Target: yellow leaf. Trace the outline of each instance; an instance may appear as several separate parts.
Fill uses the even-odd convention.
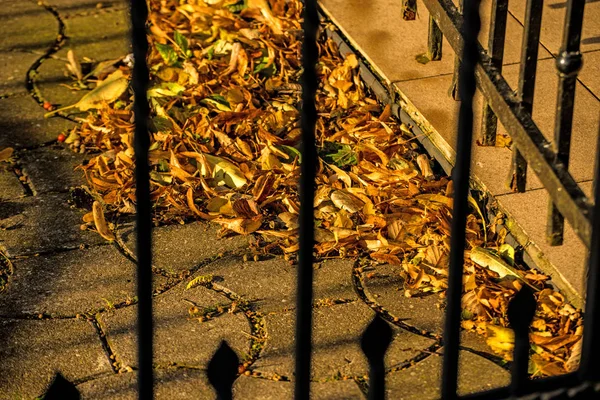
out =
[[[202,275],[195,278],[189,282],[186,286],[186,290],[188,290],[193,288],[199,285],[206,285],[210,284],[213,280],[214,278],[212,274],[207,274],[209,275]]]
[[[204,156],[212,170],[212,178],[216,180],[219,185],[222,181],[226,185],[232,188],[240,188],[245,185],[247,181],[244,175],[239,168],[232,163],[222,158],[214,156],[205,153]],[[208,172],[203,163],[201,169],[201,175],[206,176]]]
[[[78,102],[72,105],[60,108],[45,114],[45,118],[49,117],[61,111],[73,108],[78,108],[82,111],[86,111],[90,109],[96,108],[105,103],[110,103],[118,99],[126,90],[128,86],[128,79],[122,74],[121,70],[117,70],[103,81],[94,89],[81,98]]]
[[[512,353],[514,346],[514,334],[513,330],[505,327],[494,325],[489,324],[486,326],[487,338],[486,343],[497,353],[501,354],[508,359],[512,361]]]

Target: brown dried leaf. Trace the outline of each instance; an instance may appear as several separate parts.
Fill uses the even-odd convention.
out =
[[[225,228],[240,234],[245,235],[252,233],[258,230],[262,223],[262,217],[263,216],[259,215],[252,218],[232,218],[234,219],[216,218],[212,220],[218,223]]]
[[[352,214],[362,210],[365,204],[362,200],[350,193],[346,191],[342,190],[337,190],[332,193],[330,197],[335,206],[348,212]]]
[[[111,241],[115,240],[115,236],[110,230],[104,216],[103,208],[100,202],[94,201],[92,208],[93,216],[94,223],[97,230],[102,237],[107,240]]]

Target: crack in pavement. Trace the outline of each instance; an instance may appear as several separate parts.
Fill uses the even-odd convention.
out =
[[[95,329],[101,342],[102,346],[111,368],[115,374],[120,372],[120,365],[116,356],[116,355],[107,339],[104,327],[102,325],[99,319],[95,316],[88,317],[87,320]]]
[[[361,262],[368,261],[358,258],[353,266],[352,277],[355,290],[361,300],[375,311],[380,316],[390,323],[408,332],[440,342],[442,340],[441,336],[420,328],[407,324],[399,318],[395,317],[382,306],[373,299],[373,297],[363,283]]]
[[[65,33],[66,27],[56,8],[42,2],[36,3],[54,16],[58,23],[58,30],[56,38],[54,42],[44,54],[35,61],[29,68],[26,73],[26,87],[28,92],[31,96],[42,108],[45,101],[40,92],[36,84],[37,69],[40,67],[44,60],[60,50],[66,42],[67,37]],[[70,120],[71,119],[59,114],[60,117]]]

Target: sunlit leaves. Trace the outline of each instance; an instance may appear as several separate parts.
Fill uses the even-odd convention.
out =
[[[301,103],[301,1],[293,0],[204,1],[150,0],[151,16],[149,65],[151,82],[148,94],[152,110],[149,160],[154,218],[157,223],[183,223],[192,219],[210,220],[222,227],[218,235],[253,235],[257,241],[255,251],[288,256],[298,251],[298,220],[301,198],[297,188],[302,164],[300,115]],[[439,175],[429,156],[419,153],[411,128],[394,119],[391,107],[381,105],[366,90],[359,74],[359,60],[352,54],[342,58],[334,42],[321,37],[319,47],[316,141],[318,152],[316,190],[314,201],[316,257],[364,257],[376,271],[378,263],[394,264],[403,282],[399,293],[408,297],[430,295],[444,296],[447,285],[453,182]],[[582,319],[579,311],[569,306],[559,294],[545,286],[549,277],[532,270],[522,270],[511,247],[504,245],[507,230],[496,226],[503,217],[488,222],[486,213],[472,197],[467,227],[462,327],[489,335],[490,344],[503,355],[510,353],[511,344],[506,311],[509,300],[520,288],[528,284],[535,288],[539,307],[531,328],[535,336],[537,374],[555,373],[553,356],[568,360]],[[132,98],[124,95],[119,98],[120,105],[104,104],[76,130],[77,140],[97,152],[84,167],[89,186],[98,194],[109,217],[135,213],[135,195]]]
[[[177,64],[179,58],[176,51],[174,50],[172,46],[167,44],[155,43],[155,46],[166,65],[171,66]]]

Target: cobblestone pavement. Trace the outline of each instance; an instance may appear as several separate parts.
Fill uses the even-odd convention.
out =
[[[128,53],[126,7],[119,1],[75,0],[52,0],[49,5],[28,1],[0,0],[0,148],[14,147],[14,163],[0,163],[0,248],[11,262],[0,264],[8,281],[0,295],[0,399],[27,399],[42,395],[56,371],[77,384],[85,399],[135,399],[136,344],[135,327],[135,233],[131,224],[120,224],[115,243],[106,242],[97,234],[79,229],[86,206],[76,203],[70,189],[85,184],[82,174],[73,168],[87,158],[56,143],[56,136],[75,123],[63,118],[43,119],[42,101],[70,105],[82,95],[63,87],[66,52],[72,47],[78,55],[102,60]],[[215,398],[205,376],[206,363],[224,338],[245,362],[245,371],[233,386],[236,399],[284,399],[293,397],[293,355],[295,267],[281,257],[246,262],[250,237],[218,238],[218,227],[202,222],[156,228],[154,237],[156,390],[158,399],[194,399]],[[406,299],[396,267],[385,265],[369,270],[358,268],[354,260],[326,260],[315,265],[314,352],[312,375],[314,399],[365,399],[368,365],[359,348],[359,336],[377,312],[394,326],[394,339],[386,357],[389,399],[430,399],[438,396],[443,313],[438,295]],[[509,374],[480,338],[470,334],[463,337],[460,390],[464,393],[508,384]],[[211,285],[185,290],[190,279],[211,273],[215,278]],[[190,318],[189,309],[211,309],[210,317]]]

